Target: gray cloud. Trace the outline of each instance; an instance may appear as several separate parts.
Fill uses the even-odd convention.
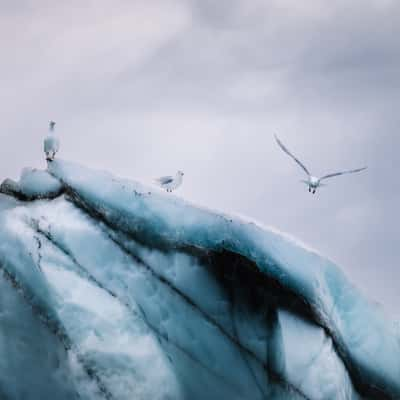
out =
[[[0,96],[1,162],[3,177],[16,177],[24,165],[44,165],[41,148],[48,118],[57,120],[62,142],[61,156],[123,175],[144,180],[182,168],[187,173],[182,195],[208,206],[249,215],[293,234],[339,263],[353,280],[373,298],[383,303],[391,311],[397,313],[400,251],[397,245],[399,234],[397,205],[400,199],[398,150],[400,145],[398,104],[400,99],[400,49],[398,45],[400,30],[400,4],[394,1],[337,1],[329,2],[238,0],[231,1],[177,0],[73,2],[28,1],[3,3],[0,18],[1,65],[2,89]],[[367,173],[336,179],[316,197],[309,196],[300,183],[303,174],[275,145],[272,134],[277,132],[288,146],[318,174],[344,167],[370,166]]]

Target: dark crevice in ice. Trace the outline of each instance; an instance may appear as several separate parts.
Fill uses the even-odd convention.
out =
[[[234,309],[236,304],[244,304],[248,307],[250,312],[262,317],[265,329],[266,338],[265,343],[267,347],[267,358],[263,364],[268,367],[264,369],[268,377],[269,381],[284,387],[290,392],[292,392],[306,400],[309,398],[297,387],[285,380],[283,369],[276,360],[280,358],[283,359],[283,347],[281,343],[276,343],[273,339],[276,333],[280,328],[277,310],[284,307],[277,302],[278,294],[272,286],[260,286],[254,281],[250,282],[249,279],[253,279],[251,269],[243,268],[241,257],[232,257],[232,253],[224,253],[218,253],[217,262],[213,260],[215,272],[220,276],[220,280],[227,289],[229,295],[231,307],[231,318],[235,336],[240,340],[236,322]],[[265,398],[274,398],[274,387],[267,389],[269,393],[265,393],[255,374],[252,369],[251,365],[247,359],[246,354],[242,354],[244,360],[247,360],[247,364],[259,389]]]
[[[34,236],[34,240],[36,241],[37,245],[37,251],[38,257],[37,262],[36,264],[40,272],[41,271],[42,271],[41,265],[42,257],[41,251],[42,247],[42,243],[39,237],[38,236]]]
[[[235,296],[234,289],[230,287],[230,291],[228,288],[228,295],[230,299],[230,317],[234,335],[240,342],[239,333],[237,327],[235,315],[236,298]],[[259,382],[258,378],[251,365],[248,359],[246,354],[239,348],[243,362],[247,367],[258,389],[264,398],[267,399],[267,393],[265,393],[262,383]],[[268,374],[268,369],[264,367],[265,374]],[[233,271],[234,274],[234,268]]]

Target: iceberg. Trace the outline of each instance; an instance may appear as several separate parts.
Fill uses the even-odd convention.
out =
[[[400,338],[397,325],[362,294],[336,265],[288,236],[245,219],[202,208],[155,188],[62,160],[49,161],[47,171],[25,170],[19,182],[6,180],[0,188],[0,282],[1,288],[0,343],[3,356],[0,365],[0,397],[10,399],[232,399],[400,399]]]

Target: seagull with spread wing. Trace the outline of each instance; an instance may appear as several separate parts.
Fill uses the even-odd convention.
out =
[[[160,187],[164,188],[167,192],[171,192],[176,189],[182,184],[183,180],[184,173],[182,171],[178,171],[175,176],[167,176],[161,177],[155,180],[155,181]]]
[[[275,134],[276,140],[281,149],[295,161],[303,170],[307,175],[309,179],[301,181],[308,185],[309,191],[315,194],[317,189],[321,186],[325,185],[321,182],[326,179],[327,179],[346,174],[356,173],[364,170],[368,168],[366,167],[350,170],[342,171],[325,175],[319,178],[312,175],[304,164],[291,153],[283,144]]]

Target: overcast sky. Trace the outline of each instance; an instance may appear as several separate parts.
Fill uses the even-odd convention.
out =
[[[156,0],[106,1],[0,0],[0,136],[0,178],[17,178],[23,166],[43,167],[42,138],[46,134],[48,119],[55,119],[62,142],[60,157],[108,170],[122,176],[150,182],[153,177],[185,170],[185,182],[178,194],[205,206],[250,216],[299,238],[339,264],[359,287],[393,314],[400,315],[400,231],[399,224],[400,186],[400,131],[400,2],[395,0],[312,1],[308,0]],[[302,170],[279,149],[273,139],[274,132],[317,175],[344,168],[369,167],[364,173],[334,179],[314,197],[298,181],[304,178]]]

